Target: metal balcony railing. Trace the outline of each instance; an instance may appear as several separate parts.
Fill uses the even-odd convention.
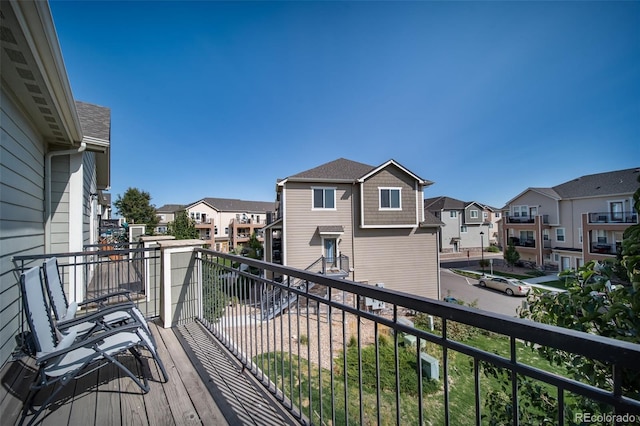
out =
[[[141,311],[149,319],[159,316],[160,297],[161,261],[158,247],[145,247],[136,243],[119,243],[117,244],[98,244],[85,246],[85,251],[42,255],[15,256],[13,260],[17,274],[33,266],[41,266],[46,258],[54,257],[58,259],[59,272],[70,300],[81,300],[95,298],[101,295],[118,291],[129,291],[131,297]]]
[[[615,244],[599,243],[591,243],[590,247],[591,249],[591,253],[598,254],[604,254],[613,255],[617,254],[617,247]]]
[[[588,219],[589,223],[614,223],[618,224],[622,223],[629,224],[638,224],[638,219],[637,214],[631,211],[629,212],[618,212],[614,213],[610,212],[597,212],[588,214]]]
[[[583,397],[598,404],[600,413],[630,413],[640,418],[640,402],[637,395],[624,394],[623,376],[640,373],[640,345],[601,337],[390,290],[213,251],[197,249],[201,274],[202,300],[200,319],[220,341],[224,343],[244,366],[303,424],[482,424],[484,416],[496,409],[509,417],[508,423],[525,425],[540,401],[526,400],[521,390],[533,383],[549,404],[544,413],[550,424],[569,424],[575,421],[571,406]],[[535,354],[542,348],[563,351],[585,358],[596,360],[609,368],[610,387],[598,388],[569,377],[569,370],[541,361]],[[265,310],[279,309],[279,315],[263,320]],[[270,279],[271,275],[284,276],[282,282]]]
[[[540,221],[544,224],[549,224],[549,215],[545,214],[544,215],[534,216],[507,216],[507,223],[514,224],[531,224],[535,223],[535,217],[541,217]]]
[[[640,396],[628,393],[626,378],[640,375],[640,345],[561,328],[386,289],[201,248],[188,248],[170,255],[172,248],[161,256],[157,248],[131,247],[124,250],[102,250],[58,254],[65,284],[70,288],[82,288],[88,294],[98,275],[103,277],[98,288],[103,292],[128,286],[131,275],[145,284],[138,286],[136,303],[149,318],[159,316],[165,326],[194,319],[201,321],[292,415],[304,424],[433,424],[458,425],[487,423],[485,417],[495,411],[509,416],[509,424],[527,424],[543,399],[547,404],[543,414],[551,425],[576,423],[575,403],[587,399],[600,411],[591,415],[628,414],[640,419]],[[547,363],[537,355],[540,350],[557,350],[599,362],[610,385],[599,387],[571,378],[569,369]],[[46,256],[14,257],[17,272],[41,262]],[[533,385],[541,394],[535,401],[527,400],[522,389]],[[126,274],[111,274],[116,267],[131,270]],[[279,313],[264,317],[264,313],[276,307]],[[270,277],[284,277],[280,282]]]
[[[510,237],[508,241],[510,241],[508,243],[517,247],[534,248],[536,247],[536,240],[534,239],[521,239],[517,237]]]
[[[508,216],[507,219],[507,223],[511,223],[512,224],[516,223],[520,224],[530,224],[534,223],[534,219],[533,217],[525,216]]]

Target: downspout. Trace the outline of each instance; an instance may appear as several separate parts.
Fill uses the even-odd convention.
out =
[[[45,253],[51,253],[51,208],[52,202],[51,197],[52,189],[52,185],[51,181],[52,177],[51,165],[53,156],[58,156],[75,154],[84,152],[87,146],[85,142],[82,142],[78,148],[61,151],[53,151],[46,154],[45,163],[45,210],[44,214],[45,218]]]
[[[352,209],[351,214],[352,225],[351,234],[351,245],[352,249],[350,266],[352,274],[352,280],[354,281],[356,280],[355,276],[356,272],[355,263],[355,237],[356,227],[355,204],[355,194],[356,184],[355,180],[352,184],[351,203],[352,204],[351,209]]]

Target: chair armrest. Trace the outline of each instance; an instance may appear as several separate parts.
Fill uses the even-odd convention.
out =
[[[93,303],[95,303],[99,305],[103,305],[102,301],[103,302],[109,299],[114,297],[125,296],[129,302],[133,302],[130,293],[132,292],[128,290],[122,290],[113,292],[94,298],[85,300],[82,302],[78,303],[78,307],[83,306]]]
[[[36,364],[41,364],[77,349],[90,346],[93,346],[108,337],[123,332],[137,330],[140,326],[137,324],[129,324],[113,329],[107,330],[101,333],[77,341],[68,347],[64,349],[47,353],[40,356],[41,357],[36,357]]]
[[[131,311],[136,305],[131,302],[126,302],[116,305],[112,305],[91,313],[65,321],[59,322],[56,325],[58,329],[63,330],[67,329],[76,325],[88,322],[100,322],[105,315],[115,312],[122,311],[127,311],[131,313],[131,317],[138,322],[136,317],[134,317]]]

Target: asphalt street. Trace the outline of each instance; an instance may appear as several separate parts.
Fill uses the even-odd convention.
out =
[[[517,316],[516,310],[527,298],[514,296],[510,296],[496,290],[480,287],[477,280],[455,274],[445,267],[441,267],[441,298],[449,296],[465,302],[465,304],[476,303],[476,307],[480,309],[512,316]]]

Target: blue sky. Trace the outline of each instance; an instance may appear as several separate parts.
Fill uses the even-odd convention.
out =
[[[273,202],[275,181],[341,157],[377,166],[392,158],[420,176],[436,183],[425,190],[425,197],[445,196],[499,207],[528,187],[550,187],[582,175],[640,166],[640,2],[266,2],[156,2],[51,1],[51,7],[74,96],[79,100],[112,108],[112,199],[134,186],[149,192],[156,207],[169,203],[189,203],[208,196]]]

